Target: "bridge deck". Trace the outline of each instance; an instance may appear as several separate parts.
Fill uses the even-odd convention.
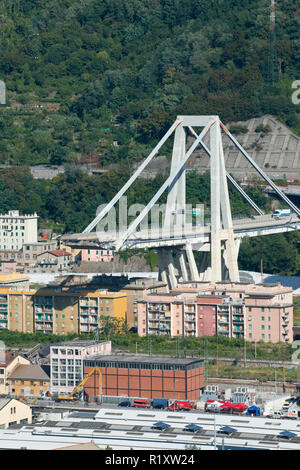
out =
[[[127,239],[121,249],[134,248],[145,248],[171,246],[182,246],[189,242],[193,244],[206,243],[210,240],[210,223],[202,226],[186,226],[184,230],[173,227],[169,230],[165,230],[161,228],[138,231]],[[300,229],[300,220],[297,215],[293,214],[285,217],[275,218],[270,215],[257,216],[252,218],[238,219],[233,220],[234,236],[238,239],[246,236],[250,237],[262,235],[267,235]],[[111,232],[88,232],[90,233],[65,234],[60,239],[69,246],[81,248],[101,248],[106,249],[114,247],[118,239],[121,239],[123,234],[115,234]],[[224,232],[224,240],[227,236]]]

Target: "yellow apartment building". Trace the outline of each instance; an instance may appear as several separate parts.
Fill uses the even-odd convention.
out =
[[[62,335],[73,333],[77,334],[95,332],[101,321],[101,316],[109,316],[126,322],[127,316],[127,297],[125,293],[108,292],[103,290],[89,291],[86,289],[66,289],[46,288],[27,290],[14,290],[11,288],[0,288],[0,329],[5,328],[14,331],[30,333],[38,331],[55,334]]]

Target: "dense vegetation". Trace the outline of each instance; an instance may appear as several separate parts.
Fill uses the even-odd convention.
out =
[[[225,122],[242,120],[268,113],[275,115],[296,131],[300,133],[300,125],[296,114],[299,109],[291,100],[291,83],[299,77],[300,38],[299,33],[299,12],[296,0],[277,0],[277,8],[275,82],[270,84],[270,67],[269,0],[241,2],[237,0],[217,0],[213,3],[206,0],[98,0],[3,0],[0,5],[0,78],[6,81],[9,107],[0,109],[0,164],[66,163],[95,157],[101,166],[111,162],[132,161],[140,159],[171,124],[177,114],[219,114]],[[111,145],[116,140],[119,146]]]
[[[112,348],[128,351],[132,353],[157,354],[163,354],[181,357],[188,356],[207,358],[211,359],[232,358],[234,363],[244,362],[245,353],[245,345],[246,347],[246,358],[261,360],[265,359],[281,361],[289,361],[293,352],[292,344],[276,343],[264,343],[262,340],[255,345],[251,342],[246,342],[242,339],[231,339],[219,336],[196,338],[186,338],[177,337],[171,338],[167,336],[150,336],[140,337],[135,333],[129,332],[117,323],[113,326],[111,322],[105,323],[105,331],[99,335],[99,340],[105,340],[109,339],[112,343]],[[6,330],[0,331],[0,340],[4,342],[7,348],[12,347],[30,347],[37,343],[46,344],[50,344],[73,339],[77,336],[73,334],[62,336],[46,334],[37,332],[32,334]],[[88,337],[83,334],[79,337],[84,339]]]
[[[218,114],[225,123],[244,120],[267,113],[273,114],[300,135],[299,107],[291,102],[292,82],[300,77],[299,62],[300,54],[299,11],[296,0],[277,0],[276,38],[273,47],[270,41],[269,20],[269,0],[241,2],[236,0],[145,0],[23,0],[3,0],[0,4],[0,79],[5,81],[7,89],[7,106],[0,107],[0,165],[16,165],[0,172],[0,213],[15,208],[27,213],[37,211],[42,225],[54,227],[57,232],[74,232],[82,230],[94,216],[98,205],[108,201],[128,178],[135,163],[148,154],[178,114]],[[258,270],[262,256],[265,271],[292,274],[300,273],[297,234],[277,235],[274,241],[277,248],[270,258],[267,238],[246,241],[241,245],[240,268]],[[209,176],[190,173],[188,177],[188,202],[195,204],[209,200]],[[160,174],[153,180],[138,181],[128,194],[128,203],[146,203],[164,179]],[[27,166],[40,163],[65,164],[66,172],[51,181],[33,179]],[[100,178],[77,170],[73,165],[92,161],[103,167],[114,163],[114,168]],[[233,215],[237,217],[250,214],[250,208],[230,187]],[[262,208],[268,208],[267,200],[259,188],[251,188],[250,195]],[[171,142],[161,149],[165,155],[170,156]],[[269,66],[273,48],[275,58],[274,68]],[[232,130],[244,132],[241,125]]]

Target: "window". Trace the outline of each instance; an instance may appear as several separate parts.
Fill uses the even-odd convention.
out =
[[[252,330],[252,325],[250,325],[252,324],[248,325],[249,330]]]
[[[252,316],[248,316],[248,321],[252,321]]]
[[[265,321],[265,317],[263,315],[261,318],[261,321]]]
[[[262,306],[261,311],[264,312],[265,308],[263,307]]]
[[[261,329],[264,330],[265,328],[264,324],[263,326],[262,324]]]

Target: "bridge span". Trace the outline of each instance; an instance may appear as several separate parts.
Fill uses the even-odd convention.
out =
[[[62,240],[71,247],[113,249],[117,251],[142,248],[158,250],[161,278],[172,288],[176,286],[178,279],[197,281],[206,280],[217,282],[226,279],[239,283],[238,255],[241,238],[259,236],[292,231],[300,229],[300,210],[287,196],[263,171],[236,140],[220,120],[218,116],[177,116],[176,120],[154,149],[125,184],[107,205],[102,206],[94,219],[81,234],[63,235]],[[143,207],[127,228],[128,214],[123,215],[123,223],[116,234],[111,230],[98,229],[108,216],[127,191],[173,133],[174,137],[172,158],[169,176],[149,202]],[[291,209],[292,215],[277,219],[265,214],[245,192],[226,170],[222,140],[223,136],[229,138],[231,142],[254,168],[265,182],[284,202]],[[200,145],[210,158],[210,221],[206,223],[204,215],[202,223],[193,224],[187,216],[186,191],[186,163],[194,151]],[[247,219],[232,219],[227,179],[251,206],[253,211],[257,215]],[[165,191],[168,192],[162,228],[157,223],[157,228],[148,225],[147,218]],[[203,252],[201,267],[197,266],[194,257],[194,251]],[[187,149],[187,134],[195,139],[192,145]],[[208,144],[202,140],[208,136]],[[193,128],[202,130],[199,134]]]
[[[202,227],[193,227],[189,230],[186,229],[182,230],[174,228],[172,231],[167,231],[163,227],[156,230],[152,229],[139,231],[130,236],[119,249],[119,251],[130,249],[148,249],[175,246],[184,246],[189,242],[193,245],[208,243],[210,242],[211,224],[206,224]],[[237,219],[233,219],[233,230],[235,238],[240,240],[245,237],[253,237],[288,232],[300,229],[300,219],[295,214],[275,219],[272,215],[254,216],[250,218]],[[96,232],[68,234],[63,235],[61,239],[65,244],[74,248],[97,249],[116,249],[118,246],[118,241],[123,238],[125,232],[121,232],[118,237],[110,232]]]

